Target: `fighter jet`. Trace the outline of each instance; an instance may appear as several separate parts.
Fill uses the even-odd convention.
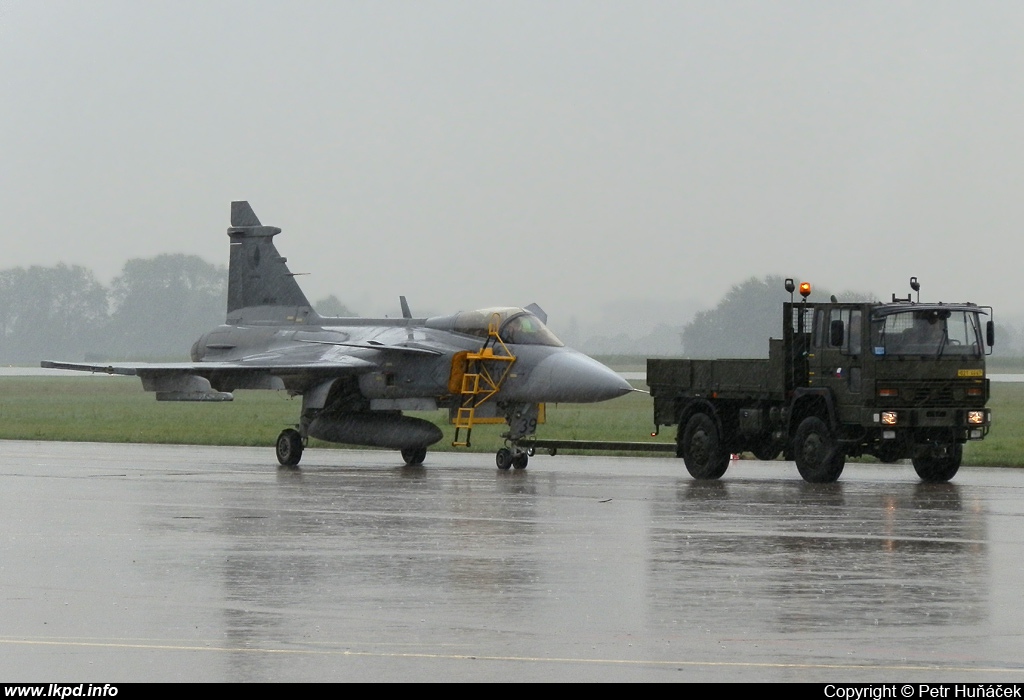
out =
[[[546,315],[538,306],[485,308],[441,317],[413,318],[405,297],[400,297],[402,318],[382,319],[320,317],[310,304],[273,242],[282,229],[262,225],[246,200],[231,203],[230,252],[226,322],[200,337],[191,348],[191,362],[85,364],[44,360],[41,367],[139,376],[146,391],[154,391],[158,401],[232,401],[235,389],[281,390],[303,399],[298,424],[279,433],[275,453],[282,467],[297,467],[310,437],[345,444],[399,449],[406,465],[423,464],[429,446],[441,440],[444,434],[434,423],[402,412],[446,409],[455,427],[453,445],[469,447],[472,428],[481,423],[506,423],[505,444],[494,457],[500,469],[525,468],[544,403],[591,403],[615,398],[634,390],[621,376],[584,354],[568,348],[546,327]]]

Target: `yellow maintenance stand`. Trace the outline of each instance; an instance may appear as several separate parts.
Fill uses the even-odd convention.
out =
[[[479,352],[464,354],[464,372],[461,378],[460,388],[461,402],[455,418],[455,433],[452,445],[458,447],[470,447],[471,430],[475,424],[490,423],[505,423],[504,419],[491,417],[483,418],[476,418],[476,409],[498,393],[503,383],[510,373],[516,359],[499,335],[498,329],[501,318],[498,314],[493,314],[488,324],[488,336]],[[460,433],[465,429],[465,439],[460,441]]]

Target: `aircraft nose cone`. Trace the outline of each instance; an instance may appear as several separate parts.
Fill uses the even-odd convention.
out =
[[[583,403],[603,401],[624,395],[632,391],[631,385],[615,372],[600,363],[581,353],[572,352],[553,355],[541,361],[530,374],[528,385],[530,394],[535,395],[538,402],[552,402]]]

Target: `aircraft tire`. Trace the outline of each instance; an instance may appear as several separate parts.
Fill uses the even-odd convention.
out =
[[[930,456],[914,457],[912,461],[915,471],[922,480],[929,483],[942,483],[947,482],[953,478],[961,465],[963,447],[959,444],[948,446],[944,455],[940,456]]]
[[[714,419],[704,413],[695,413],[688,420],[680,437],[680,450],[687,470],[693,478],[701,480],[712,480],[721,478],[728,468],[731,456],[722,449],[720,433]]]
[[[422,465],[425,459],[427,452],[427,448],[410,448],[406,449],[402,449],[401,452],[403,459],[408,466],[417,466]]]
[[[508,470],[512,465],[513,460],[511,451],[507,448],[502,447],[496,453],[495,460],[497,468],[501,470]]]
[[[525,452],[521,452],[514,455],[512,459],[512,465],[515,469],[519,470],[524,469],[527,467],[529,460],[529,455]]]
[[[798,427],[794,441],[793,451],[797,468],[802,478],[809,483],[833,483],[839,478],[845,465],[845,455],[824,421],[814,415],[804,419]]]
[[[298,431],[291,429],[286,429],[279,435],[276,445],[276,456],[281,466],[286,467],[296,467],[300,462],[303,450],[302,438]]]

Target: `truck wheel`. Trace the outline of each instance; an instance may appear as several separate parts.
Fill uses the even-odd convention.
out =
[[[947,482],[953,478],[961,465],[962,457],[962,445],[954,444],[946,448],[945,453],[941,456],[935,456],[931,455],[913,458],[912,462],[916,472],[923,481],[931,483],[942,483]]]
[[[681,442],[680,447],[686,468],[694,479],[718,479],[727,471],[731,456],[723,450],[717,425],[711,417],[703,413],[696,413],[688,420],[680,438]]]
[[[794,441],[794,457],[799,472],[803,479],[810,483],[831,483],[836,481],[841,474],[845,463],[845,456],[825,422],[813,416],[804,419],[798,427]]]

